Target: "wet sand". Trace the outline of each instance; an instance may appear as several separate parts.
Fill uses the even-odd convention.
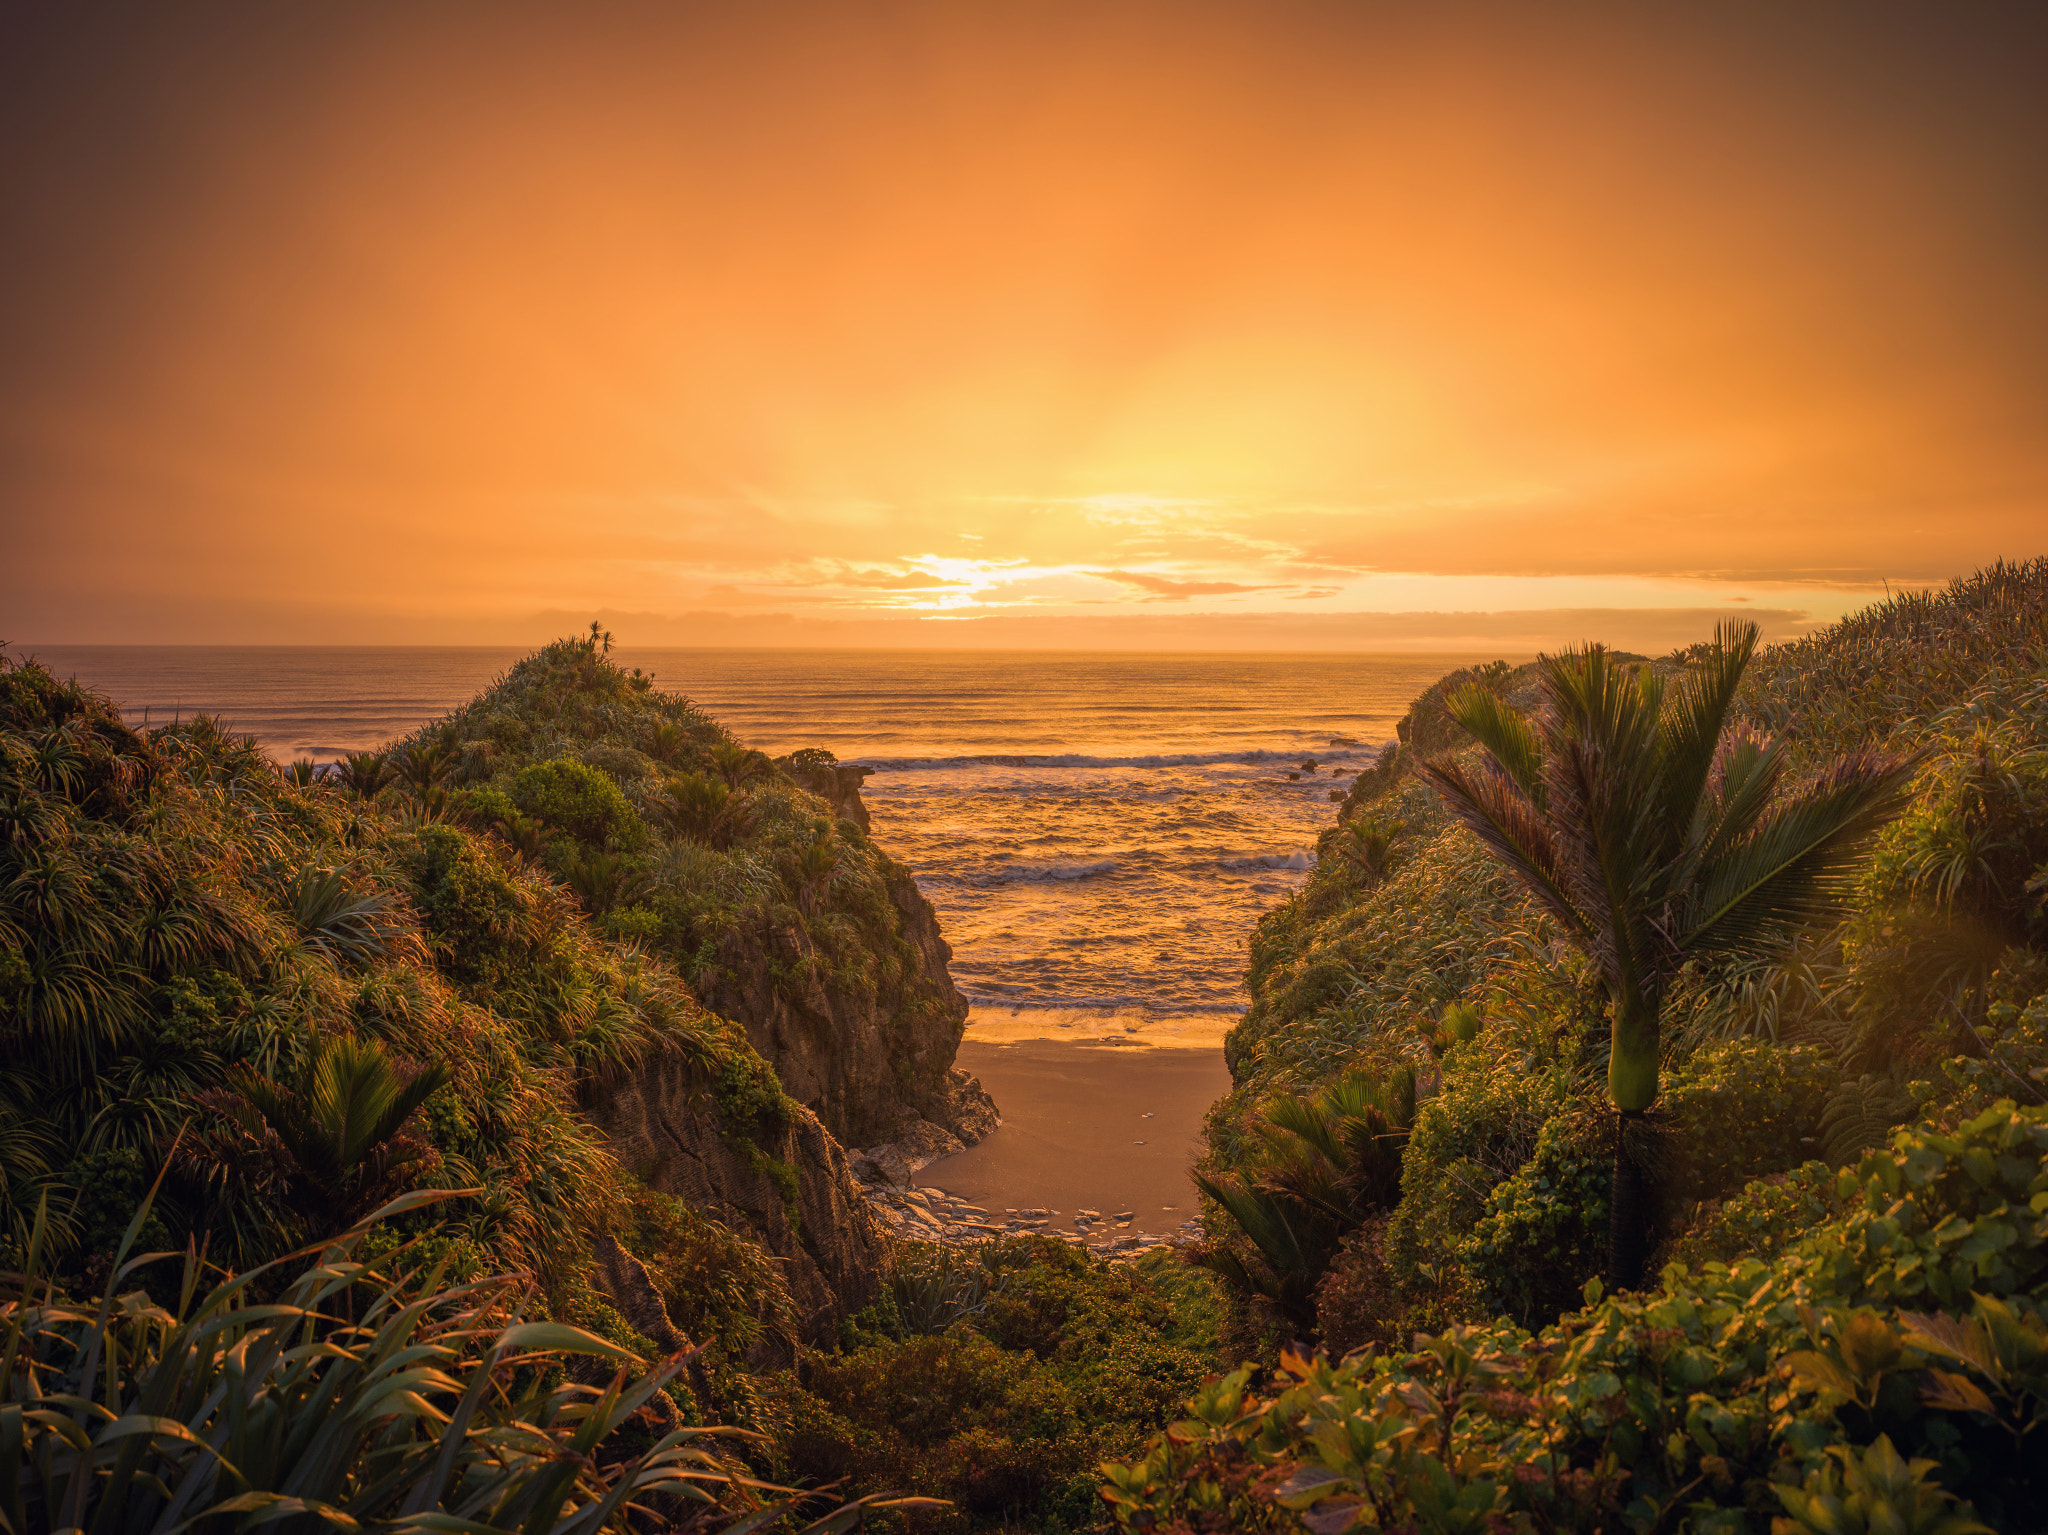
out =
[[[979,1077],[1001,1110],[1004,1123],[976,1146],[924,1168],[915,1183],[964,1196],[999,1220],[1005,1210],[1039,1208],[1060,1212],[1050,1226],[1070,1231],[1075,1211],[1134,1212],[1128,1234],[1170,1235],[1194,1215],[1197,1199],[1186,1172],[1202,1148],[1200,1134],[1205,1112],[1231,1085],[1219,1044],[1198,1048],[1109,1044],[1098,1040],[1026,1039],[1008,1043],[986,1042],[971,1028],[956,1063]]]

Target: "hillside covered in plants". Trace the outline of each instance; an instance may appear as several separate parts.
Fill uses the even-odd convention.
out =
[[[2048,1108],[2048,561],[1992,568],[1934,594],[1903,595],[1796,643],[1759,649],[1741,630],[1658,660],[1595,650],[1455,673],[1419,699],[1380,762],[1353,785],[1306,887],[1263,920],[1250,941],[1252,1006],[1228,1042],[1235,1087],[1209,1119],[1205,1264],[1228,1282],[1227,1354],[1286,1365],[1270,1391],[1244,1373],[1215,1386],[1145,1460],[1116,1470],[1111,1495],[1127,1524],[1229,1528],[1962,1530],[2030,1528],[2043,1493],[2031,1431],[2048,1401]]]
[[[843,806],[830,753],[813,749],[777,763],[746,747],[685,698],[655,689],[653,677],[609,663],[609,635],[555,644],[521,662],[471,703],[378,756],[349,762],[349,781],[370,788],[389,776],[437,813],[493,836],[567,885],[603,934],[663,956],[712,1009],[743,1024],[788,1091],[848,1147],[897,1139],[919,1118],[970,1142],[994,1123],[986,1095],[951,1066],[968,1007],[946,971],[950,952],[910,875],[869,840],[857,793]]]

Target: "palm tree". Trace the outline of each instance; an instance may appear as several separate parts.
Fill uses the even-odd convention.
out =
[[[450,1079],[446,1066],[434,1062],[408,1077],[395,1068],[378,1043],[342,1037],[326,1040],[315,1058],[303,1093],[294,1093],[272,1080],[244,1073],[234,1083],[241,1104],[222,1104],[254,1134],[267,1128],[288,1155],[307,1201],[337,1228],[431,1153],[424,1143],[400,1133],[419,1106]]]
[[[498,818],[493,827],[516,854],[529,862],[538,860],[546,843],[546,828],[542,822],[513,811],[509,816]]]
[[[758,751],[748,749],[734,742],[719,742],[711,748],[709,754],[713,766],[731,789],[738,789],[742,783],[765,772],[768,767],[768,759]]]
[[[435,789],[440,787],[455,765],[454,754],[449,745],[420,743],[407,750],[398,767],[399,773],[423,799],[429,797]]]
[[[1243,1175],[1193,1174],[1195,1184],[1218,1205],[1252,1247],[1250,1255],[1223,1244],[1196,1249],[1190,1261],[1219,1275],[1241,1293],[1258,1296],[1306,1335],[1315,1329],[1315,1290],[1347,1235],[1399,1202],[1402,1156],[1414,1119],[1416,1082],[1412,1071],[1403,1067],[1384,1079],[1368,1071],[1354,1072],[1311,1096],[1283,1095],[1265,1107],[1255,1127],[1261,1146]]]
[[[641,747],[648,756],[661,763],[672,765],[690,744],[689,734],[682,726],[670,721],[660,721],[648,730]]]
[[[1333,842],[1337,853],[1361,872],[1370,883],[1378,883],[1389,871],[1404,829],[1398,822],[1384,821],[1375,817],[1361,816],[1343,824]]]
[[[342,786],[363,799],[373,799],[381,789],[397,775],[385,754],[370,752],[345,755],[337,764],[337,776]]]
[[[1801,930],[1840,912],[1862,842],[1903,807],[1913,763],[1869,752],[1837,758],[1798,791],[1782,792],[1788,764],[1781,745],[1727,722],[1738,686],[1758,642],[1755,623],[1724,622],[1695,664],[1672,686],[1647,667],[1629,667],[1596,645],[1541,659],[1542,712],[1530,720],[1485,688],[1469,685],[1451,698],[1450,713],[1487,752],[1479,765],[1444,758],[1419,770],[1597,967],[1610,1013],[1609,1092],[1618,1117],[1610,1224],[1610,1268],[1617,1285],[1638,1285],[1646,1246],[1644,1190],[1629,1131],[1656,1099],[1659,1083],[1659,1016],[1666,988],[1686,959],[1704,953],[1757,954],[1780,951]]]

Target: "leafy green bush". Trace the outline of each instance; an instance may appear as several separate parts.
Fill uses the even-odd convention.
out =
[[[1834,1179],[1829,1217],[1774,1256],[1667,1269],[1658,1292],[1604,1298],[1533,1336],[1506,1322],[1455,1328],[1412,1349],[1363,1354],[1339,1363],[1290,1357],[1272,1398],[1252,1396],[1248,1369],[1217,1383],[1137,1462],[1108,1466],[1105,1494],[1123,1526],[1148,1529],[1241,1507],[1272,1527],[1331,1532],[1369,1524],[1437,1531],[1672,1527],[1734,1531],[1789,1512],[1792,1529],[1826,1528],[1826,1499],[1860,1486],[1872,1528],[1971,1530],[1978,1515],[2000,1528],[2020,1527],[2048,1489],[2030,1431],[2048,1407],[2048,1250],[2048,1114],[2002,1103],[1951,1132],[1911,1131]]]
[[[1823,1051],[1811,1045],[1781,1045],[1762,1038],[1716,1042],[1696,1050],[1673,1070],[1660,1109],[1670,1128],[1658,1171],[1669,1217],[1688,1203],[1717,1197],[1755,1178],[1797,1167],[1818,1151],[1822,1118],[1836,1072]]]
[[[1757,1179],[1724,1200],[1706,1201],[1686,1228],[1675,1234],[1665,1253],[1667,1263],[1696,1268],[1708,1262],[1734,1263],[1741,1259],[1773,1256],[1838,1213],[1836,1173],[1821,1162],[1810,1161],[1791,1171]]]
[[[594,846],[634,846],[644,839],[644,827],[614,780],[603,772],[575,759],[558,758],[525,765],[512,777],[508,796],[519,810]]]
[[[1484,1212],[1467,1237],[1454,1248],[1455,1256],[1473,1290],[1474,1301],[1484,1313],[1511,1316],[1525,1325],[1549,1321],[1577,1301],[1587,1280],[1604,1269],[1612,1167],[1612,1128],[1591,1115],[1558,1113],[1543,1122],[1529,1159],[1488,1193]]]
[[[1401,1201],[1385,1231],[1385,1254],[1397,1281],[1410,1290],[1438,1290],[1470,1260],[1469,1247],[1497,1187],[1514,1176],[1533,1155],[1547,1123],[1557,1116],[1582,1115],[1600,1092],[1597,1076],[1561,1061],[1539,1068],[1526,1061],[1504,1031],[1489,1031],[1442,1062],[1439,1089],[1420,1104],[1404,1158]],[[1568,1218],[1582,1222],[1594,1216],[1581,1209]]]
[[[918,1516],[918,1527],[955,1530],[994,1524],[1058,1533],[1096,1527],[1093,1467],[1106,1456],[1134,1453],[1210,1368],[1208,1355],[1189,1349],[1185,1312],[1203,1313],[1207,1280],[1164,1259],[1149,1266],[1104,1262],[1051,1239],[1020,1237],[965,1254],[934,1248],[906,1250],[902,1282],[850,1325],[846,1350],[806,1355],[781,1394],[789,1418],[780,1465],[789,1475],[817,1481],[848,1478],[856,1490],[899,1488],[951,1500],[953,1510]]]

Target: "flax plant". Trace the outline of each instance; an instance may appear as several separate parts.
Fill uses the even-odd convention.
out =
[[[149,1213],[147,1200],[128,1225],[102,1298],[74,1302],[39,1271],[47,1228],[39,1219],[24,1274],[0,1276],[0,1531],[91,1530],[97,1535],[166,1535],[189,1529],[371,1530],[585,1535],[661,1522],[669,1529],[747,1532],[792,1519],[818,1496],[750,1479],[718,1446],[749,1435],[724,1427],[672,1427],[674,1408],[660,1394],[697,1352],[688,1348],[653,1366],[624,1348],[561,1322],[526,1319],[531,1284],[516,1274],[442,1288],[440,1272],[401,1271],[411,1243],[372,1264],[360,1256],[371,1225],[449,1197],[452,1191],[419,1191],[394,1201],[338,1238],[205,1289],[206,1264],[188,1249],[173,1303],[124,1286],[175,1255],[130,1253]],[[830,1509],[804,1535],[830,1535],[864,1523],[871,1511],[937,1507],[931,1500],[875,1496]],[[615,1372],[600,1386],[577,1384],[560,1366],[581,1357]]]

